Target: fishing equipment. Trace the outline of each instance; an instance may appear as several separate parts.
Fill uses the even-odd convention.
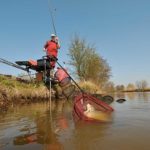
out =
[[[55,35],[56,37],[57,34],[54,20],[53,13],[50,0],[48,0],[48,6],[50,15],[53,28]],[[55,10],[56,10],[56,9],[55,8]]]
[[[3,63],[10,66],[15,67],[15,68],[20,69],[27,72],[29,77],[30,77],[30,80],[32,80],[31,76],[31,72],[30,72],[28,67],[26,66],[25,68],[20,66],[5,59],[1,58],[0,59],[0,63]]]
[[[113,112],[113,108],[104,102],[91,95],[84,93],[84,97],[83,99],[83,94],[80,94],[75,97],[74,102],[74,107],[73,112],[74,118],[77,122],[77,120],[81,120],[91,122],[106,122],[100,118],[102,117],[100,115],[99,119],[97,115],[96,118],[93,116],[90,117],[86,115],[87,107],[88,105],[92,107],[93,110],[90,112],[93,113],[95,109],[96,111],[97,112],[107,114],[111,114],[109,113]]]
[[[0,63],[3,63],[16,68],[19,69],[20,69],[24,71],[29,72],[29,68],[27,67],[23,68],[25,67],[21,67],[21,66],[11,62],[5,59],[1,58],[0,59]]]

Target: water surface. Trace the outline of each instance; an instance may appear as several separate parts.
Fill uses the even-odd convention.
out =
[[[49,107],[47,103],[42,103],[29,105],[19,106],[11,109],[6,113],[0,115],[0,150],[34,150],[32,149],[41,150],[100,150],[98,149],[105,150],[142,150],[140,149],[149,150],[150,148],[150,141],[149,143],[150,135],[150,93],[130,93],[128,94],[120,94],[116,95],[116,98],[126,98],[127,100],[125,103],[121,104],[115,102],[111,105],[115,110],[112,115],[110,123],[88,123],[80,121],[75,122],[72,115],[72,103],[64,100],[52,103],[52,113],[50,113]]]

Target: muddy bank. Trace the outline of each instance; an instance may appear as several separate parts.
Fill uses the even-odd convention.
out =
[[[11,79],[6,78],[8,77],[4,77],[0,76],[0,110],[6,110],[9,106],[13,104],[27,104],[35,102],[46,101],[49,99],[49,92],[46,87],[42,84],[30,83],[22,83],[18,81]]]
[[[0,110],[7,110],[10,105],[21,104],[29,104],[35,102],[47,101],[49,98],[49,94],[46,88],[43,87],[42,89],[41,86],[39,90],[38,88],[32,89],[15,89],[15,88],[13,89],[7,88],[3,86],[0,85]]]

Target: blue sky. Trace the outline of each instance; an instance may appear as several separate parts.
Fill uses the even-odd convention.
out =
[[[150,66],[149,68],[150,60],[150,8],[150,0],[75,0],[50,0],[52,7],[57,10],[53,12],[54,16],[57,33],[61,41],[61,47],[58,58],[61,63],[64,61],[68,62],[68,56],[67,56],[70,40],[75,33],[88,42],[95,45],[99,54],[107,60],[112,69],[112,81],[117,84],[127,84],[130,82],[134,83],[138,80],[147,80],[150,84]],[[20,60],[37,59],[43,56],[44,54],[42,50],[45,43],[49,38],[53,30],[50,17],[48,4],[48,0],[0,0],[0,57],[13,61]],[[2,64],[0,64],[0,73],[14,74],[15,75],[19,74],[21,71]]]

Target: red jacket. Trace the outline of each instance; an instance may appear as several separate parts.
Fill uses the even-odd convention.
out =
[[[58,51],[59,47],[60,48],[58,44],[54,41],[50,40],[52,41],[47,41],[44,47],[46,49],[47,53],[47,55],[49,55],[57,57]]]

